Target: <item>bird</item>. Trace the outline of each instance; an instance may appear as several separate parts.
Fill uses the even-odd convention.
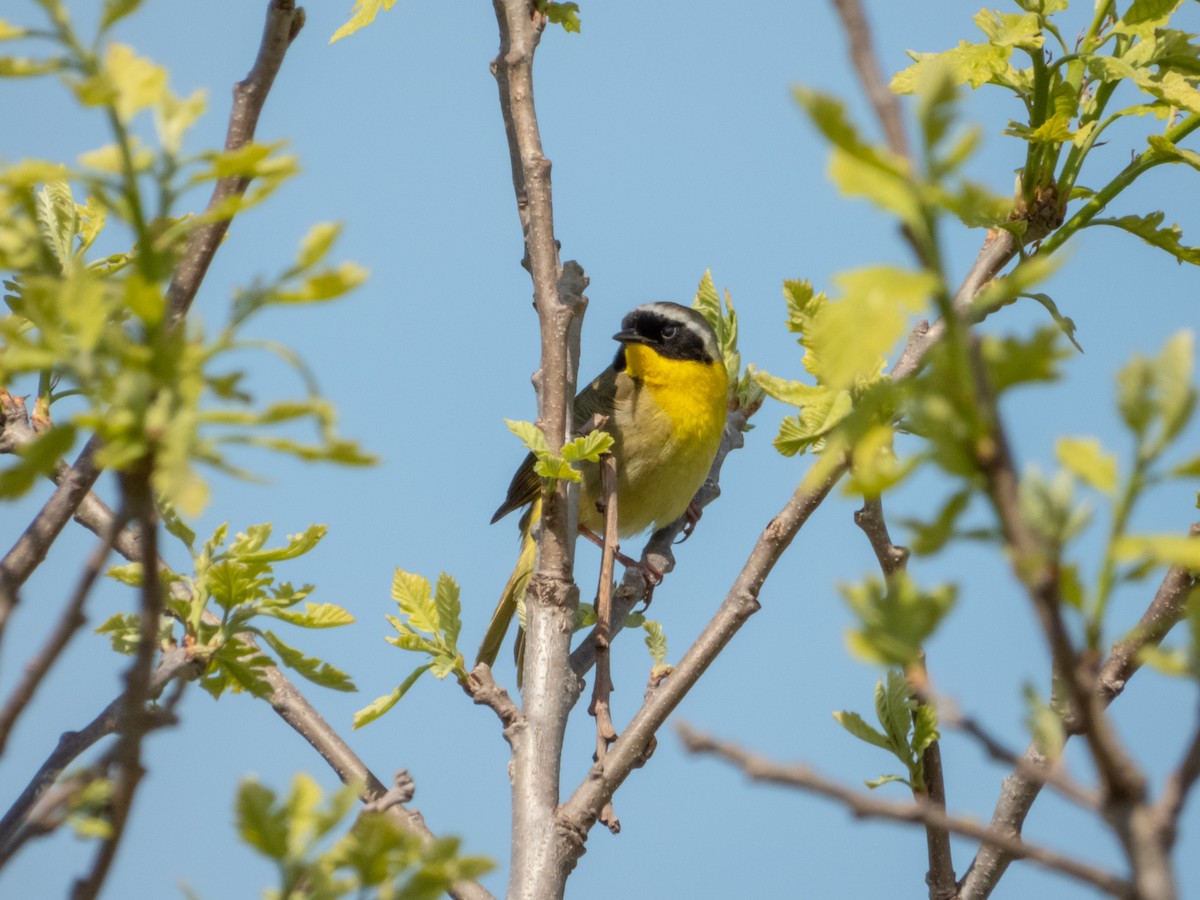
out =
[[[620,344],[612,364],[578,394],[574,403],[574,428],[580,430],[598,414],[606,419],[600,427],[614,438],[610,451],[617,461],[617,531],[621,538],[670,524],[684,514],[707,476],[720,444],[728,406],[729,380],[718,337],[704,316],[696,310],[673,302],[653,302],[636,307],[626,315],[613,339]],[[517,509],[526,509],[520,521],[520,554],[503,592],[480,645],[476,660],[492,666],[535,567],[537,546],[532,531],[541,514],[541,480],[534,470],[535,458],[530,453],[515,472],[504,500],[491,520],[493,524]],[[599,464],[581,463],[580,531],[604,533]]]

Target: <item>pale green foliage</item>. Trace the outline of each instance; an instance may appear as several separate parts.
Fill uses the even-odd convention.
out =
[[[705,270],[691,306],[703,315],[716,334],[724,362],[728,380],[730,402],[735,408],[752,411],[761,404],[763,393],[749,367],[743,372],[738,344],[738,324],[737,315],[729,291],[725,289],[723,301],[717,291],[710,270]],[[753,427],[747,424],[746,431]]]
[[[932,590],[921,590],[906,573],[900,572],[885,582],[873,577],[860,584],[840,586],[843,597],[858,621],[858,626],[846,633],[849,650],[857,657],[880,665],[907,667],[919,661],[923,644],[954,604],[957,590],[951,585],[944,585]]]
[[[402,649],[429,655],[430,661],[420,666],[391,692],[378,698],[354,715],[354,727],[358,728],[375,720],[391,709],[427,670],[441,680],[452,673],[461,682],[468,677],[464,658],[456,646],[461,629],[461,607],[458,584],[445,573],[440,573],[435,590],[424,577],[397,568],[394,574],[391,596],[399,606],[400,616],[387,616],[388,620],[399,634],[387,641]]]
[[[904,675],[896,671],[890,671],[875,687],[875,710],[880,729],[874,728],[857,713],[845,710],[833,713],[834,719],[853,736],[890,753],[905,766],[906,775],[884,775],[864,783],[870,788],[875,788],[887,783],[903,782],[919,793],[925,790],[922,754],[939,737],[937,712],[933,706],[919,703]]]
[[[396,0],[355,0],[350,19],[335,31],[331,37],[329,43],[333,43],[373,23],[379,12],[389,10],[395,5]]]
[[[421,838],[405,831],[385,812],[366,811],[356,816],[349,829],[334,840],[334,834],[357,804],[357,785],[345,786],[325,799],[318,784],[305,774],[297,775],[287,796],[279,799],[274,791],[251,779],[241,782],[235,804],[237,829],[243,841],[277,867],[279,888],[263,892],[268,900],[334,900],[345,897],[384,900],[432,900],[443,895],[455,881],[477,878],[494,867],[489,859],[458,854],[458,838],[441,838],[424,847]]]
[[[340,691],[357,690],[348,675],[325,661],[306,655],[263,626],[264,620],[272,619],[304,629],[322,629],[351,624],[355,619],[343,608],[333,603],[315,603],[308,600],[315,589],[310,584],[297,587],[274,579],[274,566],[295,560],[311,551],[325,535],[324,526],[311,526],[304,532],[289,536],[282,546],[266,547],[272,531],[270,523],[249,527],[226,548],[227,527],[222,524],[193,556],[194,574],[190,577],[171,575],[167,584],[181,583],[188,591],[167,594],[167,610],[180,624],[193,657],[206,665],[200,684],[217,699],[226,689],[236,693],[244,690],[260,698],[273,693],[264,670],[277,665],[286,666],[314,684]],[[140,632],[140,616],[117,613],[96,630],[109,635],[115,650],[129,654],[136,649]],[[108,575],[131,586],[140,586],[144,576],[140,563],[110,569]],[[165,642],[178,642],[171,619],[163,618],[160,638]],[[247,635],[254,635],[276,653],[277,661],[247,641]],[[204,622],[202,614],[214,604],[218,609],[219,623]]]
[[[558,24],[567,32],[579,33],[581,29],[581,22],[579,16],[579,5],[574,2],[555,2],[555,0],[534,0],[538,11],[545,15],[550,23]]]
[[[525,445],[536,459],[534,471],[546,481],[545,490],[552,490],[555,482],[560,479],[575,482],[581,481],[581,475],[577,464],[584,462],[597,462],[611,447],[613,440],[611,435],[601,430],[596,430],[563,445],[561,455],[551,452],[541,430],[534,423],[505,419],[505,424]]]
[[[0,320],[0,385],[36,376],[47,417],[54,416],[57,434],[0,475],[0,494],[17,494],[53,461],[51,451],[67,453],[79,428],[100,437],[99,465],[115,470],[148,463],[156,495],[187,516],[201,512],[209,491],[196,466],[201,462],[241,475],[227,457],[228,445],[252,445],[306,459],[361,464],[373,461],[353,443],[335,435],[333,408],[319,396],[307,370],[285,347],[242,342],[238,332],[250,315],[268,306],[328,300],[342,295],[362,281],[366,274],[353,264],[325,265],[323,259],[338,231],[335,225],[319,225],[302,244],[297,263],[276,278],[239,292],[227,327],[209,340],[195,326],[179,328],[167,307],[167,288],[186,240],[197,227],[258,203],[298,169],[280,145],[251,144],[236,150],[183,155],[185,137],[205,108],[202,92],[182,99],[171,91],[166,70],[123,44],[103,42],[103,32],[139,5],[133,0],[109,0],[102,12],[101,35],[92,51],[73,33],[67,11],[56,3],[46,10],[72,74],[65,79],[79,102],[109,110],[114,142],[82,156],[78,168],[32,160],[0,168],[0,267],[12,272],[4,284],[9,314]],[[222,369],[229,354],[251,348],[272,352],[297,370],[307,387],[306,397],[254,408],[254,398],[237,386],[244,373]],[[253,179],[248,193],[200,215],[182,216],[174,207],[185,190],[228,176]],[[106,225],[131,232],[130,250],[95,259],[90,250]],[[150,114],[158,146],[146,147],[129,133],[132,123]],[[315,442],[298,441],[293,424],[307,419],[319,435]],[[70,413],[57,416],[56,400],[75,394]],[[269,435],[270,426],[291,422],[285,434]]]
[[[1107,494],[1112,494],[1115,490],[1117,482],[1117,464],[1115,456],[1105,453],[1097,438],[1061,437],[1056,444],[1056,455],[1060,463],[1087,484]]]

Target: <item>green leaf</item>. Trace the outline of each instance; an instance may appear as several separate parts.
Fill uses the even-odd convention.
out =
[[[512,433],[520,439],[530,452],[537,456],[548,454],[549,450],[543,432],[534,424],[529,422],[504,419],[505,424]]]
[[[100,29],[101,34],[110,29],[116,22],[137,10],[143,0],[105,0],[101,17]]]
[[[888,739],[865,721],[859,714],[851,711],[840,711],[832,713],[835,720],[852,735],[867,743],[888,751],[892,753],[893,748]]]
[[[539,11],[546,15],[550,23],[560,25],[566,32],[578,34],[581,30],[581,22],[579,16],[579,5],[574,2],[552,2],[552,0],[536,0]]]
[[[303,611],[276,607],[265,605],[258,610],[258,614],[272,617],[304,628],[319,629],[337,627],[353,623],[356,618],[342,607],[332,603],[317,603],[307,602]]]
[[[63,180],[47,183],[37,194],[37,216],[40,234],[65,272],[75,259],[74,244],[80,226],[78,211],[68,183]]]
[[[415,670],[394,690],[390,693],[378,698],[366,707],[356,712],[353,719],[353,728],[357,729],[376,720],[390,710],[416,682],[422,675],[432,667],[434,663],[426,663]]]
[[[130,563],[125,565],[109,567],[105,575],[129,586],[141,588],[143,581],[143,571],[141,563]]]
[[[115,614],[95,629],[95,633],[109,635],[112,646],[115,651],[128,655],[135,652],[140,642],[141,624],[141,618],[136,614]]]
[[[1191,537],[1168,534],[1162,535],[1127,535],[1117,540],[1113,548],[1114,556],[1122,562],[1148,560],[1156,564],[1177,565],[1194,572],[1200,572],[1200,540]]]
[[[562,458],[571,463],[584,462],[597,462],[601,456],[609,451],[614,439],[610,433],[600,430],[594,430],[587,435],[577,438],[563,446]]]
[[[35,482],[52,471],[56,463],[75,444],[76,428],[68,424],[54,426],[27,444],[20,447],[17,452],[17,462],[0,472],[0,498],[14,498],[22,495],[32,488]]]
[[[1028,684],[1023,688],[1027,708],[1026,717],[1026,726],[1039,752],[1052,761],[1060,757],[1066,738],[1061,716],[1045,703],[1033,686]]]
[[[314,224],[303,238],[297,256],[297,268],[302,269],[307,269],[321,261],[326,255],[340,234],[342,227],[340,223],[325,222]]]
[[[872,780],[868,780],[864,781],[865,786],[872,790],[889,783],[902,783],[911,787],[912,785],[910,781],[902,776],[891,774],[886,774]]]
[[[390,10],[395,4],[396,0],[355,0],[351,15],[348,21],[335,31],[329,42],[331,44],[354,33],[372,23],[380,11]]]
[[[914,755],[919,758],[932,743],[940,738],[938,727],[938,715],[936,707],[928,704],[919,704],[913,714],[913,734],[911,747]]]
[[[394,573],[391,596],[398,604],[402,613],[411,627],[432,635],[439,634],[439,619],[438,610],[432,595],[432,589],[428,580],[422,576],[397,568]]]
[[[884,679],[877,684],[875,692],[875,704],[877,716],[885,734],[892,746],[893,750],[902,761],[908,762],[908,734],[912,726],[912,713],[917,704],[910,685],[902,674],[890,669]]]
[[[973,495],[970,489],[963,489],[950,497],[943,505],[934,519],[927,524],[914,519],[901,519],[901,524],[912,532],[908,543],[909,549],[916,555],[929,555],[941,549],[953,536],[957,520],[967,508]]]
[[[452,650],[457,650],[457,642],[461,629],[461,608],[459,587],[453,578],[443,572],[439,576],[435,591],[435,604],[438,622],[438,631],[443,637],[448,648]]]
[[[357,690],[349,675],[344,672],[321,660],[306,656],[300,651],[288,645],[270,631],[265,631],[260,634],[267,643],[278,655],[282,663],[295,671],[312,683],[335,690],[345,692],[352,692]]]
[[[1056,443],[1056,456],[1059,462],[1085,482],[1098,490],[1110,495],[1116,490],[1117,474],[1117,464],[1115,456],[1104,452],[1098,439],[1062,437]]]
[[[1104,225],[1119,228],[1133,234],[1152,246],[1162,249],[1180,261],[1195,265],[1200,265],[1200,248],[1187,246],[1182,243],[1183,234],[1178,225],[1173,224],[1166,227],[1161,227],[1166,214],[1160,210],[1144,216],[1129,215],[1118,218],[1098,218],[1091,221],[1088,225]]]
[[[1009,61],[1013,46],[995,46],[961,41],[955,48],[939,53],[908,53],[914,64],[896,74],[890,84],[891,89],[897,94],[914,94],[932,67],[946,67],[955,85],[969,84],[973,90],[987,83],[1005,84],[1011,82],[1014,74]]]
[[[265,677],[265,670],[274,666],[271,659],[243,640],[235,637],[228,640],[212,657],[219,676],[213,683],[204,685],[216,698],[226,686],[236,693],[244,690],[259,698],[264,698],[273,694],[273,689]]]
[[[242,839],[260,852],[272,859],[282,860],[288,857],[288,825],[286,811],[275,808],[276,795],[273,791],[253,780],[246,780],[240,785],[236,800],[235,812],[238,831]]]
[[[645,620],[642,624],[645,634],[645,643],[655,666],[662,666],[665,662],[667,651],[667,641],[661,623],[653,620]]]
[[[957,600],[954,585],[944,585],[929,591],[921,590],[906,573],[899,573],[886,584],[878,578],[872,578],[861,584],[839,586],[843,597],[859,621],[859,626],[847,633],[848,647],[855,656],[882,665],[908,666],[918,660],[925,642]]]

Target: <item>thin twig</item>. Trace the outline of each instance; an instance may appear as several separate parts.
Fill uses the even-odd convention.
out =
[[[859,0],[833,0],[833,4],[842,20],[844,30],[848,39],[851,60],[866,94],[883,128],[889,148],[895,154],[907,160],[911,157],[898,98],[889,88],[884,79],[873,45],[868,23]]]
[[[760,607],[758,596],[764,582],[781,556],[804,524],[836,483],[838,471],[822,480],[808,477],[763,531],[737,579],[707,626],[661,685],[654,689],[611,748],[603,763],[594,765],[584,780],[556,812],[557,840],[562,856],[571,864],[582,855],[588,832],[613,794],[635,768],[642,764],[659,728],[725,646]]]
[[[1198,711],[1196,729],[1180,763],[1167,779],[1156,811],[1159,821],[1158,827],[1168,851],[1174,845],[1177,837],[1178,823],[1188,796],[1200,777],[1200,711]]]
[[[61,736],[57,745],[0,821],[0,865],[7,861],[19,842],[17,838],[33,807],[71,763],[102,739],[116,731],[125,705],[125,696],[123,692],[88,724],[78,731],[68,731]],[[149,699],[156,699],[170,682],[177,678],[190,678],[198,675],[198,666],[182,648],[171,648],[164,654],[150,682],[148,693]]]
[[[612,743],[616,740],[617,735],[611,718],[610,697],[613,690],[610,647],[611,637],[613,581],[618,534],[617,478],[616,457],[606,453],[600,461],[601,490],[605,519],[604,544],[597,593],[597,621],[595,630],[596,674],[593,685],[593,698],[588,711],[596,721],[596,740],[594,762],[602,764]],[[614,834],[620,833],[620,824],[610,799],[600,811],[600,821]]]
[[[0,637],[2,637],[8,619],[18,600],[18,590],[45,558],[51,546],[73,513],[81,498],[89,492],[100,474],[93,458],[100,442],[94,436],[84,447],[73,465],[68,469],[64,466],[56,489],[12,548],[0,563]]]
[[[732,763],[753,779],[796,788],[818,794],[841,803],[855,816],[930,825],[964,836],[1002,845],[1016,858],[1022,858],[1090,885],[1114,897],[1134,898],[1133,886],[1122,878],[1081,861],[1037,845],[1026,843],[1016,836],[994,831],[971,820],[949,815],[942,808],[927,802],[898,803],[880,800],[827,779],[804,765],[781,765],[753,754],[736,745],[700,734],[681,724],[677,729],[689,752],[713,754]]]
[[[137,647],[125,677],[124,701],[120,714],[120,739],[114,752],[118,770],[109,804],[110,831],[100,842],[89,874],[76,882],[72,892],[74,900],[93,900],[100,892],[122,840],[137,789],[145,772],[142,762],[142,742],[151,726],[151,716],[146,707],[150,698],[154,661],[159,645],[160,622],[164,605],[163,586],[158,569],[158,515],[151,486],[151,459],[122,473],[123,505],[138,524],[143,538],[142,556],[141,625]]]
[[[86,621],[83,611],[84,605],[107,560],[119,532],[125,526],[126,518],[123,514],[117,516],[110,527],[106,529],[99,543],[86,562],[78,583],[56,626],[39,652],[26,664],[22,678],[0,711],[0,755],[4,752],[12,727],[33,697],[40,684],[76,632]]]
[[[889,584],[906,571],[910,550],[893,544],[886,522],[881,497],[864,497],[864,506],[854,514],[855,524],[863,531],[871,545],[885,579]],[[957,894],[957,880],[954,868],[949,830],[926,821],[927,856],[929,865],[926,876],[930,900],[953,900]],[[920,803],[928,803],[944,812],[946,808],[946,792],[939,740],[933,740],[921,755],[924,790],[913,789],[914,799]],[[923,705],[932,705],[932,700],[927,694],[928,679],[923,659],[906,673],[910,682],[918,692],[918,698]],[[914,708],[912,715],[915,721],[919,711]]]
[[[247,77],[233,87],[234,100],[230,115],[224,149],[228,152],[238,150],[253,141],[260,114],[288,48],[305,23],[305,10],[295,7],[295,0],[270,0],[257,57]],[[191,232],[167,292],[167,298],[172,317],[177,320],[186,315],[232,220],[232,213],[224,218],[203,224]],[[251,179],[239,176],[228,176],[217,181],[207,207],[210,211],[227,204],[247,191]]]
[[[1099,702],[1105,707],[1120,695],[1141,665],[1141,650],[1157,646],[1185,614],[1188,595],[1195,585],[1195,577],[1183,567],[1173,566],[1167,572],[1146,611],[1126,638],[1114,645],[1111,654],[1101,667],[1097,683]],[[1018,771],[1006,778],[991,819],[991,830],[1011,834],[1019,834],[1026,818],[1040,792],[1043,781]],[[981,900],[988,897],[1013,859],[1001,848],[986,843],[978,851],[960,885],[960,900]],[[1049,763],[1032,742],[1020,758],[1032,768],[1042,768]],[[1065,723],[1068,738],[1079,730],[1078,718],[1069,716]],[[1200,523],[1191,525],[1190,534],[1194,539],[1200,535]]]

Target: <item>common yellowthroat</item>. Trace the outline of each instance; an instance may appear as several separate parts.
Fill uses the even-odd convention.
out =
[[[611,450],[617,461],[617,508],[619,536],[625,537],[673,522],[683,514],[706,477],[718,449],[726,416],[728,379],[717,336],[700,312],[678,304],[662,302],[639,306],[625,316],[615,339],[621,345],[611,366],[579,393],[574,402],[574,424],[578,430],[596,414],[608,417],[602,428],[615,438]],[[492,665],[534,568],[537,547],[532,533],[541,511],[541,480],[534,470],[534,457],[530,453],[518,469],[492,522],[519,508],[528,507],[521,521],[521,549],[518,561],[497,606],[480,647],[476,661]],[[599,465],[583,463],[578,525],[593,532],[603,532],[603,515],[597,505],[601,495]]]

